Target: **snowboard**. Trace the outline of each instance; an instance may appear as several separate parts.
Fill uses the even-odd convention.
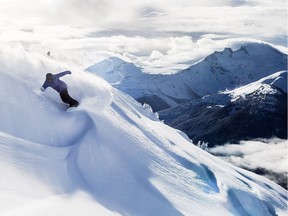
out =
[[[72,110],[78,107],[79,106],[79,102],[78,102],[72,106],[69,107],[65,110],[68,111]]]
[[[79,106],[71,106],[73,107],[69,107],[65,110],[67,111],[70,111],[75,109]]]

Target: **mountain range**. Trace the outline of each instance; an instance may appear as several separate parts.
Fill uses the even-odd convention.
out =
[[[217,94],[208,95],[199,99],[159,112],[160,119],[162,119],[169,125],[183,131],[196,143],[200,141],[208,142],[210,147],[217,145],[222,145],[226,143],[237,143],[242,140],[249,140],[257,138],[268,138],[277,137],[283,139],[287,139],[287,71],[278,72],[254,82],[235,89],[217,93]]]
[[[220,52],[216,51],[202,60],[188,68],[175,74],[171,74],[167,75],[143,73],[141,69],[133,64],[124,61],[116,57],[112,57],[89,67],[85,69],[103,78],[113,86],[128,94],[141,103],[147,103],[152,107],[154,111],[159,111],[196,99],[228,89],[233,89],[253,82],[279,71],[287,70],[287,55],[267,44],[263,43],[249,43],[234,51],[230,48],[226,48]]]
[[[194,141],[206,141],[212,146],[242,140],[257,138],[269,138],[274,137],[287,138],[287,55],[267,44],[261,43],[249,43],[234,51],[229,47],[220,52],[215,52],[188,68],[175,74],[165,75],[143,73],[139,67],[115,57],[110,58],[91,66],[86,70],[103,78],[115,87],[128,94],[140,102],[149,104],[154,111],[158,111],[162,120],[169,125],[182,130]],[[270,91],[261,91],[268,88],[275,89]],[[278,94],[272,94],[275,90]],[[239,92],[237,97],[235,92]]]

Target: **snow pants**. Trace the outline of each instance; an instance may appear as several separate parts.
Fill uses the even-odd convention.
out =
[[[69,104],[71,108],[72,107],[78,106],[79,102],[74,99],[68,94],[68,90],[66,89],[64,89],[60,94],[60,96],[63,102]]]

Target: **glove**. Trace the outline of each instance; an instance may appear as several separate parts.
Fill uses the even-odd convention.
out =
[[[43,88],[39,89],[33,89],[33,91],[35,94],[40,96],[41,94],[42,96],[42,91],[43,93],[42,89]]]

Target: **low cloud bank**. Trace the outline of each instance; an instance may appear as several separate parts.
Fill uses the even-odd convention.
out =
[[[287,163],[288,161],[288,141],[280,139],[275,138],[273,139],[264,139],[248,141],[241,141],[240,144],[227,144],[223,146],[220,146],[209,149],[211,153],[237,166],[253,171],[270,179],[276,182],[287,189],[287,185],[288,167]]]

